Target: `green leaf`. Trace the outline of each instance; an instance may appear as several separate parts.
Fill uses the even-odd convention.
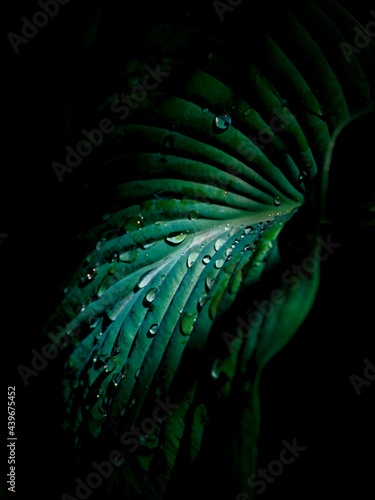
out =
[[[284,22],[259,32],[259,53],[245,46],[242,31],[232,45],[194,29],[170,26],[148,27],[140,51],[120,69],[124,88],[130,87],[135,75],[144,75],[148,67],[158,65],[167,78],[132,109],[125,121],[110,114],[112,99],[121,99],[123,88],[111,85],[99,106],[98,117],[112,117],[116,127],[89,161],[90,175],[83,194],[92,218],[86,222],[86,258],[66,285],[69,290],[49,322],[48,330],[81,330],[80,337],[72,341],[64,375],[64,395],[66,402],[66,426],[84,458],[91,459],[92,449],[122,449],[127,462],[114,473],[106,488],[115,497],[163,498],[173,493],[179,472],[196,470],[215,449],[215,432],[232,413],[239,423],[229,430],[221,451],[229,456],[220,466],[231,468],[237,487],[247,487],[246,478],[255,467],[257,438],[260,422],[258,388],[263,367],[293,336],[308,313],[318,288],[319,266],[295,290],[283,276],[289,266],[314,255],[318,226],[322,169],[332,133],[356,112],[374,108],[366,75],[358,62],[349,67],[343,63],[343,55],[337,48],[345,26],[336,25],[332,7],[322,11],[311,1],[305,9],[296,8],[284,13]],[[162,422],[157,422],[147,434],[142,425],[153,413],[157,400],[168,398],[178,407]],[[134,426],[141,425],[144,436],[138,439],[139,452],[133,454],[122,438]],[[272,314],[253,305],[269,299],[277,289],[284,299],[272,305]]]

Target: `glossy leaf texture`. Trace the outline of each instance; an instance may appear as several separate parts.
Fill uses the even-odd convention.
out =
[[[84,240],[89,253],[66,285],[68,291],[47,326],[62,337],[68,330],[71,340],[64,376],[64,395],[67,407],[66,428],[83,458],[92,457],[96,449],[121,449],[127,460],[102,487],[110,498],[175,498],[181,471],[191,474],[210,458],[223,472],[222,486],[232,493],[244,485],[256,458],[256,440],[259,429],[258,387],[262,368],[292,337],[310,309],[318,286],[318,265],[294,288],[284,273],[303,258],[313,255],[318,233],[321,175],[333,132],[356,115],[374,109],[369,58],[375,52],[372,44],[348,63],[339,44],[348,39],[355,22],[336,2],[310,2],[280,10],[280,18],[267,23],[248,17],[248,30],[212,35],[193,25],[147,25],[128,57],[117,66],[101,90],[96,122],[109,117],[115,126],[88,160],[88,178],[82,198],[92,207]],[[177,407],[138,438],[135,453],[123,435],[152,416],[157,402],[169,399]],[[269,298],[278,289],[282,298],[272,304],[272,313],[253,305]],[[151,68],[157,83],[151,90],[139,90]],[[218,443],[218,434],[230,417],[231,423]],[[122,95],[130,95],[131,106],[122,102]]]

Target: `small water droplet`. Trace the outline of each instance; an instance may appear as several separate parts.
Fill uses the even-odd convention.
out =
[[[275,196],[274,201],[275,206],[280,206],[282,202],[281,199],[281,197],[279,196]]]
[[[231,120],[232,122],[230,115],[229,115],[225,113],[215,117],[215,125],[218,129],[223,130],[227,130],[231,124]]]
[[[184,335],[190,335],[193,330],[196,319],[196,315],[191,315],[187,313],[183,313],[180,320],[181,332]]]
[[[202,111],[205,115],[206,114],[209,112],[209,109],[207,108],[203,108]]]
[[[84,305],[82,305],[80,311],[80,312],[84,312],[86,308],[86,306]]]
[[[146,307],[151,304],[156,297],[158,292],[158,289],[156,288],[151,288],[147,293],[144,299],[143,303]]]
[[[135,378],[138,379],[140,374],[140,367],[135,373]]]
[[[69,292],[69,288],[67,287],[65,287],[63,291],[65,295],[66,294]]]
[[[135,250],[131,250],[120,254],[119,256],[119,260],[122,262],[124,262],[131,263],[135,261],[138,255],[138,252]]]
[[[211,256],[209,255],[207,255],[203,257],[202,262],[205,266],[206,265],[210,262],[211,258]]]
[[[193,252],[188,256],[187,263],[187,267],[190,268],[191,268],[199,255],[199,253],[197,252]]]
[[[138,216],[134,216],[126,220],[124,224],[124,228],[127,232],[131,232],[137,230],[138,230],[144,227],[144,223],[143,216],[141,216],[141,214],[136,215]]]
[[[172,233],[164,240],[171,245],[178,245],[182,243],[186,238],[187,237],[187,233],[179,232],[175,232],[177,233]]]
[[[154,241],[150,241],[152,242],[146,242],[141,245],[142,248],[147,250],[148,249],[155,245],[156,242]]]
[[[121,381],[123,377],[121,372],[118,372],[112,379],[112,383],[115,387],[119,387],[118,386]]]
[[[175,141],[175,137],[171,135],[165,136],[162,142],[162,149],[165,150],[170,150],[174,147]]]
[[[232,248],[228,248],[225,253],[225,254],[228,258],[230,256],[232,252]]]
[[[154,337],[156,334],[159,327],[159,325],[155,323],[156,324],[151,325],[147,333],[148,337]]]
[[[108,373],[113,371],[117,364],[117,358],[115,357],[110,357],[106,365],[105,366],[105,372],[107,372]]]
[[[249,108],[243,112],[243,116],[248,116],[252,114],[253,110],[250,108]]]
[[[254,228],[251,226],[247,226],[244,230],[244,232],[246,235],[251,233],[252,232]]]
[[[206,296],[201,296],[198,301],[197,308],[198,312],[199,310],[200,312],[203,307],[205,303],[208,299],[208,297]]]
[[[194,210],[193,210],[189,212],[188,217],[191,220],[197,220],[199,218],[199,214]]]
[[[217,259],[215,263],[215,268],[219,269],[224,265],[225,261],[224,259],[220,258],[221,259]]]
[[[227,240],[223,238],[218,239],[215,243],[214,246],[215,251],[217,251],[225,244]]]
[[[211,277],[206,277],[205,282],[205,287],[207,292],[209,292],[211,289],[215,281],[215,279]]]
[[[96,397],[99,399],[102,395],[103,391],[101,388],[99,388],[96,393]]]
[[[124,417],[122,416],[124,416],[126,412],[126,408],[122,408],[120,411],[120,416]]]
[[[102,338],[103,332],[100,331],[96,336],[96,338],[95,336],[96,340],[100,340]]]
[[[219,378],[220,374],[220,370],[221,360],[217,359],[216,359],[213,364],[212,366],[211,373],[212,378],[216,380]]]

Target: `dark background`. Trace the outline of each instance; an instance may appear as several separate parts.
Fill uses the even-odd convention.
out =
[[[72,0],[26,45],[21,45],[19,54],[14,53],[6,37],[9,31],[20,33],[22,16],[31,17],[38,8],[36,2],[20,2],[7,8],[2,36],[5,52],[3,77],[3,161],[0,172],[0,232],[9,235],[0,242],[1,329],[4,340],[2,351],[4,394],[4,430],[6,387],[16,385],[16,430],[17,440],[16,494],[9,498],[57,498],[58,491],[73,491],[71,473],[72,458],[60,428],[63,408],[55,383],[60,361],[53,362],[25,388],[15,368],[20,364],[30,365],[30,350],[38,345],[40,332],[46,319],[57,303],[63,279],[79,259],[73,252],[74,236],[81,228],[86,216],[85,200],[79,195],[79,187],[85,176],[85,169],[68,174],[60,185],[50,165],[68,142],[68,131],[73,124],[78,131],[86,126],[92,99],[96,94],[98,81],[103,78],[89,49],[91,29],[95,24],[98,2]],[[266,500],[286,497],[290,499],[350,496],[357,499],[365,499],[371,496],[375,468],[374,403],[375,382],[358,397],[349,380],[351,373],[362,375],[365,357],[375,362],[373,317],[375,272],[374,259],[375,242],[373,230],[344,224],[323,226],[323,237],[329,234],[342,245],[322,266],[321,287],[315,304],[303,326],[287,347],[271,361],[263,376],[262,387],[262,432],[260,438],[259,464],[264,466],[278,457],[285,439],[307,447],[296,462],[290,465],[260,497]],[[219,32],[226,26],[220,23],[210,1],[175,7],[134,3],[107,2],[100,13],[105,23],[115,23],[114,31],[122,29],[130,45],[135,38],[146,11],[157,20],[188,15],[199,17],[202,26],[211,26]],[[369,120],[351,132],[350,139],[338,147],[335,162],[352,162],[354,170],[373,180],[373,122]],[[345,1],[345,5],[364,23],[369,19],[369,9],[375,5]],[[240,22],[240,13],[226,14],[231,23]],[[110,21],[112,11],[118,11],[114,20]],[[6,487],[2,486],[1,495],[6,498]],[[4,471],[9,471],[4,458]]]

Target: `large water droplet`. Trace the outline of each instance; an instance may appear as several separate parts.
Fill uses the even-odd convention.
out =
[[[188,268],[192,267],[197,258],[199,254],[198,252],[192,252],[188,257],[187,262],[187,266]]]
[[[224,130],[228,129],[231,124],[231,120],[232,122],[230,115],[229,115],[225,113],[215,117],[215,126],[220,130]]]
[[[223,238],[221,238],[217,240],[214,245],[215,251],[217,251],[225,244],[227,240]]]
[[[138,255],[138,252],[135,250],[129,250],[119,255],[119,259],[122,263],[123,262],[131,263],[135,261]]]
[[[281,197],[279,196],[275,196],[274,198],[274,202],[275,206],[280,206],[282,202]]]
[[[168,244],[173,245],[178,245],[183,242],[186,238],[187,237],[187,233],[179,232],[174,232],[176,233],[172,233],[165,239]]]
[[[180,320],[181,331],[183,335],[190,335],[193,330],[196,319],[196,315],[191,315],[187,313],[183,313]]]
[[[210,262],[211,258],[211,256],[209,255],[207,255],[203,257],[202,262],[205,266],[206,265]]]
[[[153,277],[153,273],[149,271],[148,272],[142,275],[137,285],[138,289],[144,288],[151,280]]]
[[[156,297],[158,292],[158,289],[156,288],[151,288],[147,293],[144,299],[144,305],[147,306],[151,304]]]
[[[147,333],[148,337],[154,337],[156,334],[159,327],[159,325],[155,323],[156,324],[151,325]]]
[[[221,259],[217,259],[215,263],[215,268],[219,269],[224,265],[225,261],[224,259],[220,258]]]

